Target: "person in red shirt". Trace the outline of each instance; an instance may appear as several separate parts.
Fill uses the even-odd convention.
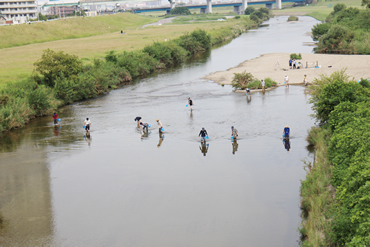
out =
[[[54,123],[55,125],[58,124],[58,116],[55,112],[53,115]]]

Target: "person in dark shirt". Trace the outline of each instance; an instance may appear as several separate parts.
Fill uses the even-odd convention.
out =
[[[201,142],[205,142],[206,140],[206,136],[207,138],[208,134],[204,127],[203,127],[198,136],[202,137],[201,138]]]
[[[190,98],[189,96],[188,101],[189,105],[192,112],[192,110],[193,102]]]
[[[133,120],[137,122],[137,127],[140,128],[140,123],[142,122],[141,118],[142,119],[141,117],[137,117]]]

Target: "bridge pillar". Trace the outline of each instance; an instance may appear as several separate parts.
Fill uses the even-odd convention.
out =
[[[271,10],[273,8],[273,4],[271,3],[267,3],[265,4],[266,8],[267,8]]]
[[[166,10],[166,14],[169,15],[170,15],[170,10]]]
[[[206,13],[212,13],[212,4],[211,0],[207,0],[207,9]]]
[[[206,10],[208,9],[204,8],[200,8],[200,13],[202,14],[206,13]]]
[[[276,9],[281,9],[282,7],[282,5],[281,0],[276,0]]]
[[[246,10],[248,3],[247,5],[247,0],[242,0],[242,7],[241,11],[244,12],[240,14],[244,14],[245,8]]]
[[[175,8],[176,3],[174,2],[169,3],[171,4],[171,9]]]
[[[233,12],[239,15],[240,13],[240,6],[234,6],[233,8]]]

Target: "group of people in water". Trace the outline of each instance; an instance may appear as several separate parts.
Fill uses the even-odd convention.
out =
[[[200,139],[201,144],[200,149],[205,157],[208,150],[209,144],[206,143],[206,140],[209,139],[206,129],[203,126],[198,135]],[[148,123],[142,121],[142,117],[138,116],[134,120],[137,124],[138,129],[143,132],[143,137],[149,137],[149,128],[152,126]],[[283,131],[283,143],[288,152],[290,148],[290,143],[289,139],[290,133],[290,129],[288,125],[286,125]],[[237,151],[238,145],[237,143],[238,133],[237,129],[233,126],[231,126],[231,138],[233,141],[233,155]],[[160,143],[159,141],[158,148],[162,144],[164,136],[162,135],[164,131],[163,125],[159,119],[155,119],[158,125],[158,130],[160,138]],[[90,119],[86,117],[83,128],[84,128],[86,132],[86,137],[90,137],[90,131],[92,123]],[[58,121],[60,120],[55,112],[53,115],[54,126],[58,126],[59,125]],[[187,107],[190,106],[190,110],[192,113],[194,104],[190,97],[188,99],[188,103]],[[250,96],[250,90],[247,89],[247,97]]]

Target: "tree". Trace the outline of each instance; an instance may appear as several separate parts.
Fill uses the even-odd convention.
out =
[[[337,53],[341,52],[342,53],[348,51],[349,44],[353,39],[355,35],[353,31],[352,31],[348,28],[344,26],[338,25],[333,25],[326,34],[322,35],[320,39],[318,40],[320,41],[318,46],[316,50],[319,52],[324,53]]]
[[[339,4],[339,3],[335,5],[333,9],[334,9],[334,14],[343,10],[344,9],[346,9],[346,5],[344,4]]]
[[[172,9],[171,8],[170,14],[175,15],[191,15],[191,14],[190,10],[186,7],[176,7]]]
[[[43,76],[43,80],[44,84],[50,87],[54,87],[55,81],[58,77],[70,78],[69,77],[77,74],[83,71],[83,67],[82,62],[76,55],[72,55],[66,54],[62,51],[56,52],[48,49],[44,51],[42,57],[38,61],[34,63],[35,71],[39,72]]]
[[[312,36],[314,41],[318,41],[320,37],[328,32],[330,28],[330,23],[321,23],[314,25],[315,26],[311,29],[312,31]]]
[[[245,71],[241,73],[234,73],[234,76],[232,82],[232,87],[236,89],[246,89],[250,83],[254,81],[254,78],[252,74]]]
[[[361,6],[366,6],[366,8],[370,8],[370,0],[362,0],[362,2]]]
[[[245,12],[245,15],[249,15],[253,13],[255,10],[255,8],[251,6],[250,6],[246,8],[244,12]]]

